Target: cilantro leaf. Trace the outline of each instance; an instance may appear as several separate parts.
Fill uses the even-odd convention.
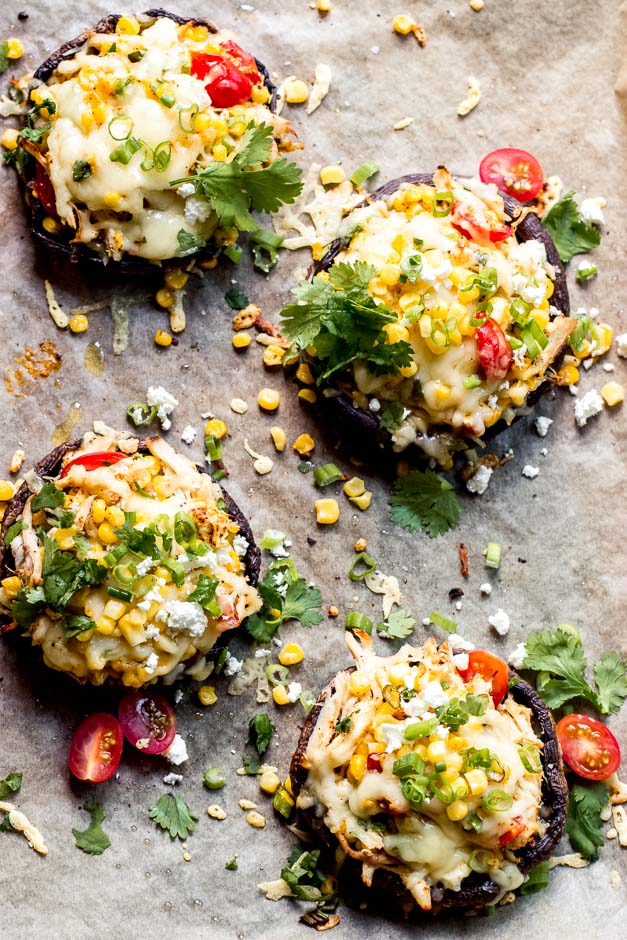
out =
[[[221,614],[221,609],[215,597],[216,590],[220,582],[218,578],[212,578],[204,574],[200,574],[198,580],[196,588],[191,592],[187,598],[188,602],[197,602],[201,607],[209,612],[212,617],[219,617]]]
[[[525,895],[537,892],[547,887],[549,883],[549,867],[547,861],[539,863],[530,870],[526,879],[520,887],[520,894]]]
[[[26,629],[31,626],[35,619],[45,606],[45,598],[43,588],[39,586],[34,588],[22,588],[12,602],[11,607],[12,615],[16,623],[21,627]]]
[[[72,175],[73,181],[78,182],[90,177],[92,174],[92,168],[89,162],[82,160],[76,160],[73,164],[73,170]]]
[[[460,513],[460,505],[452,485],[429,469],[425,471],[414,470],[395,481],[389,503],[392,508],[391,520],[411,531],[419,531],[422,527],[431,538],[444,533],[456,524]]]
[[[5,536],[4,543],[6,547],[10,546],[11,542],[25,529],[29,527],[23,518],[18,518],[7,530]]]
[[[304,579],[299,578],[295,583],[288,585],[280,618],[281,623],[291,619],[299,621],[303,626],[308,627],[314,626],[322,622],[324,618],[321,612],[322,596],[319,589],[307,585]]]
[[[64,609],[73,595],[84,586],[100,584],[107,574],[107,568],[101,565],[95,559],[88,559],[82,562],[71,552],[60,550],[54,540],[45,534],[43,536],[44,550],[44,557],[42,574],[43,582],[43,588],[46,604],[54,611],[60,612]]]
[[[53,482],[46,482],[37,494],[33,496],[31,503],[31,511],[34,513],[44,509],[54,509],[63,506],[65,497],[63,490],[57,488]]]
[[[602,830],[601,812],[608,800],[608,790],[604,783],[599,782],[591,784],[576,783],[570,790],[568,810],[566,822],[566,831],[574,850],[580,852],[583,857],[591,862],[596,861],[598,857],[598,849],[604,842]]]
[[[179,796],[168,793],[162,796],[150,809],[150,818],[154,819],[157,825],[169,833],[171,837],[183,840],[195,829],[198,817],[193,815],[185,801]]]
[[[272,735],[275,731],[275,727],[269,717],[266,713],[257,713],[250,718],[249,723],[249,732],[248,741],[254,745],[259,756],[263,756],[268,748]]]
[[[352,725],[352,716],[359,710],[357,709],[338,721],[337,720],[334,726],[334,732],[337,734],[345,734],[351,729]]]
[[[257,775],[261,766],[260,758],[255,754],[248,754],[246,753],[242,755],[242,764],[245,775]]]
[[[238,865],[237,856],[234,856],[231,860],[227,862],[224,866],[226,870],[234,871],[238,870]]]
[[[248,306],[250,302],[248,296],[237,288],[233,287],[224,295],[224,299],[230,308],[238,311],[243,309]]]
[[[566,263],[570,261],[574,255],[587,252],[600,244],[601,238],[599,231],[593,224],[588,223],[581,217],[578,206],[573,197],[575,192],[570,191],[555,203],[541,221],[553,239],[561,260]]]
[[[64,618],[63,624],[65,637],[67,638],[75,636],[85,631],[96,628],[96,623],[89,617],[85,615],[72,615]]]
[[[4,800],[12,794],[19,792],[21,787],[23,774],[19,772],[12,771],[4,779],[0,780],[0,799]]]
[[[319,589],[308,587],[304,579],[299,578],[291,558],[278,559],[270,565],[263,580],[258,583],[257,588],[264,601],[264,606],[261,611],[250,616],[245,623],[246,630],[260,645],[270,642],[284,622],[291,619],[299,621],[303,626],[310,627],[319,624],[324,619],[320,611],[322,603],[322,597]],[[279,614],[275,616],[277,609]]]
[[[379,636],[390,639],[400,638],[399,639],[408,637],[412,632],[416,621],[408,611],[402,609],[390,613],[385,621],[377,624],[377,631]]]
[[[370,282],[377,272],[376,267],[365,262],[357,260],[354,264],[343,262],[333,265],[329,272],[329,281],[334,288],[339,291],[345,291],[353,289],[362,291],[366,291]]]
[[[401,425],[405,408],[401,402],[396,401],[386,402],[379,414],[380,425],[385,429],[391,431],[397,430]]]
[[[185,257],[196,253],[206,246],[207,242],[205,238],[201,237],[189,232],[184,229],[180,229],[177,234],[177,239],[179,244],[179,248],[176,253],[178,257]]]
[[[111,844],[110,839],[102,828],[101,824],[105,817],[105,812],[103,807],[95,801],[85,802],[82,808],[90,814],[91,818],[90,822],[86,830],[72,829],[76,847],[87,854],[94,855],[102,855]]]
[[[0,43],[0,75],[4,74],[7,70],[9,65],[8,50],[8,42],[6,40]]]
[[[550,673],[552,678],[542,685],[541,695],[550,708],[557,708],[572,698],[584,698],[597,706],[597,696],[584,677],[586,662],[582,645],[575,635],[559,629],[553,633],[548,630],[532,633],[525,642],[524,666],[533,670]]]
[[[594,663],[593,668],[596,686],[598,690],[597,697],[600,710],[604,714],[614,714],[619,711],[627,697],[627,663],[613,650]]]
[[[318,900],[321,896],[321,887],[326,877],[324,872],[317,867],[321,851],[315,850],[308,852],[303,852],[299,846],[295,846],[291,853],[287,864],[281,871],[281,877],[289,886],[293,897],[309,901]]]

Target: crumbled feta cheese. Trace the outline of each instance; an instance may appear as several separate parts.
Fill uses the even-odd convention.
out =
[[[623,358],[627,358],[627,332],[622,334],[621,334],[616,337],[616,347],[618,355]]]
[[[409,716],[415,718],[421,718],[430,711],[429,710],[422,699],[415,695],[414,697],[405,702],[403,702],[402,707],[405,713]],[[413,689],[413,685],[409,687]]]
[[[287,697],[289,702],[294,703],[297,701],[302,693],[302,685],[297,682],[289,682],[287,689]]]
[[[246,538],[240,534],[237,534],[233,539],[233,548],[239,557],[245,556],[249,546],[249,544]]]
[[[480,585],[480,590],[481,594],[488,596],[492,593],[492,586],[489,582],[485,582]]]
[[[243,666],[243,660],[238,659],[230,653],[228,651],[223,671],[226,677],[231,677],[240,672]]]
[[[145,634],[147,639],[155,639],[161,635],[158,627],[153,624],[149,624],[145,629]]]
[[[487,400],[487,406],[494,410],[498,407],[498,396],[495,394],[491,394]]]
[[[407,743],[404,738],[404,730],[409,722],[398,722],[396,723],[382,723],[379,728],[382,738],[386,745],[386,753],[390,753],[400,749],[403,745]]]
[[[180,734],[176,733],[172,742],[168,750],[164,752],[164,755],[170,763],[178,766],[188,760],[188,754],[186,744],[184,740]]]
[[[199,637],[204,633],[207,627],[207,617],[202,607],[195,601],[170,600],[165,603],[163,607],[156,615],[156,620],[166,622],[169,630],[174,633],[186,633],[191,637]]]
[[[194,441],[197,435],[196,429],[192,425],[187,425],[183,430],[181,435],[181,439],[185,444],[191,445]]]
[[[194,195],[195,191],[195,185],[191,182],[187,182],[179,185],[176,190],[177,194],[184,198]]]
[[[600,413],[603,409],[603,401],[600,395],[595,389],[591,389],[575,402],[574,410],[577,427],[581,427],[585,426],[590,418]]]
[[[603,370],[607,372],[611,372],[615,371],[615,366],[611,363],[605,362],[602,366]]]
[[[449,736],[449,729],[447,726],[439,724],[435,729],[433,734],[443,740]]]
[[[448,636],[449,647],[454,650],[471,651],[475,649],[475,645],[470,641],[467,640],[457,633],[453,633]]]
[[[147,574],[152,567],[156,565],[156,560],[150,557],[146,557],[136,564],[136,571],[139,576],[142,577]]]
[[[512,355],[513,363],[515,367],[520,369],[524,366],[524,362],[527,350],[526,344],[524,342],[521,346],[512,351]]]
[[[379,412],[381,407],[379,399],[375,398],[371,398],[369,402],[369,410],[373,412]]]
[[[189,226],[193,226],[197,223],[203,223],[209,218],[213,211],[211,203],[206,199],[193,194],[185,198],[184,214],[185,220]]]
[[[493,469],[480,464],[475,474],[466,482],[466,487],[469,492],[481,495],[487,490],[491,477],[493,473]]]
[[[469,658],[468,653],[462,652],[462,653],[453,654],[452,661],[456,668],[463,671],[467,669],[469,664]]]
[[[426,704],[427,704],[434,708],[444,704],[448,701],[448,697],[444,691],[440,682],[436,680],[431,680],[422,692],[422,697]]]
[[[431,621],[429,617],[424,617],[426,618],[423,618],[422,622],[425,627],[427,627],[431,625]]]
[[[526,464],[522,470],[522,475],[530,479],[534,479],[540,474],[540,469],[529,464]]]
[[[159,602],[163,599],[158,584],[150,589],[145,595],[141,601],[137,603],[138,608],[145,612],[147,612],[153,602]]]
[[[158,655],[153,651],[147,658],[143,664],[143,669],[149,674],[153,674],[155,670],[159,664],[159,660]]]
[[[606,204],[606,200],[602,197],[596,197],[594,198],[585,198],[581,203],[579,209],[581,218],[586,222],[600,225],[604,223],[604,217],[602,209]]]
[[[508,614],[503,610],[499,608],[494,615],[489,616],[488,621],[490,624],[500,636],[504,636],[509,632],[510,626],[510,619]]]
[[[269,649],[260,648],[255,651],[255,657],[258,658],[263,658],[267,656],[271,655],[272,651]]]
[[[184,692],[180,689],[177,689],[174,693],[174,700],[175,704],[179,704],[183,697]]]
[[[171,772],[163,776],[163,781],[165,785],[175,786],[181,782],[184,778],[182,774],[178,774],[174,772]]]
[[[461,600],[458,600],[455,605],[455,607],[457,611],[461,611],[463,606],[463,604]]]
[[[554,420],[544,416],[538,416],[535,421],[535,426],[536,432],[539,436],[543,438],[547,436],[548,431],[550,427]]]
[[[169,416],[179,404],[177,399],[161,386],[152,386],[147,389],[146,399],[148,406],[157,408],[157,416],[161,424],[162,430],[168,430],[171,426],[171,422]]]
[[[526,653],[526,647],[524,643],[519,643],[509,655],[507,660],[510,666],[515,669],[521,669],[524,665],[524,660]]]
[[[540,453],[541,456],[546,457],[548,454],[549,453],[547,448],[546,447],[542,447],[544,448],[541,448]]]

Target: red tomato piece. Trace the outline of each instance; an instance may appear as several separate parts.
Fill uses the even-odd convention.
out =
[[[500,223],[495,226],[490,226],[488,220],[476,207],[466,204],[456,202],[451,213],[451,224],[455,229],[468,238],[481,243],[498,242],[510,236],[512,231],[510,226]]]
[[[499,837],[499,846],[503,847],[515,840],[518,836],[522,834],[526,827],[525,823],[522,817],[516,816],[512,821],[510,828]]]
[[[222,615],[217,621],[216,626],[220,633],[225,632],[230,629],[238,627],[241,621],[233,605],[232,598],[228,595],[219,587],[216,592],[216,599],[222,611]]]
[[[535,198],[542,187],[544,179],[544,175],[541,165],[535,157],[526,151],[515,148],[502,148],[489,153],[481,162],[479,170],[480,179],[485,183],[492,183],[510,196],[522,202],[526,202]]]
[[[118,462],[129,456],[119,452],[93,452],[78,457],[68,462],[62,470],[59,476],[62,478],[66,476],[72,466],[77,465],[84,466],[87,471],[89,471]]]
[[[235,41],[229,40],[220,44],[220,47],[225,50],[229,57],[238,68],[242,72],[250,77],[254,83],[260,82],[260,77],[255,59],[252,55],[243,49]]]
[[[192,55],[191,71],[193,75],[206,82],[205,87],[215,108],[228,108],[240,104],[249,99],[253,85],[252,79],[224,57],[202,53]]]
[[[167,750],[172,743],[176,732],[176,718],[172,707],[165,697],[159,694],[138,691],[124,695],[120,701],[118,708],[118,718],[124,735],[131,745],[148,754],[160,754]]]
[[[68,763],[71,773],[80,780],[96,783],[104,782],[114,775],[119,765],[123,746],[123,735],[119,724],[115,717],[107,713],[97,713],[90,716],[81,723],[75,732],[71,743]]]
[[[35,176],[35,193],[46,212],[50,215],[54,216],[57,214],[55,192],[49,176],[41,164],[37,161]]]
[[[581,777],[592,780],[605,780],[618,769],[621,759],[619,743],[611,731],[602,722],[583,714],[573,713],[562,718],[557,725],[557,735],[566,764]]]
[[[476,339],[480,364],[489,380],[505,378],[511,366],[513,359],[512,351],[505,335],[494,319],[488,319],[484,324],[476,329]]]
[[[384,770],[381,763],[381,753],[373,753],[368,755],[367,760],[366,766],[368,771],[372,771],[380,773]]]
[[[466,683],[476,674],[491,682],[492,688],[491,695],[495,708],[502,702],[508,690],[509,670],[507,665],[503,660],[484,650],[473,650],[468,655],[469,660],[467,669],[458,669],[459,674]]]
[[[210,70],[215,64],[223,61],[223,57],[217,54],[197,53],[192,53],[191,60],[191,74],[195,77],[203,80]]]

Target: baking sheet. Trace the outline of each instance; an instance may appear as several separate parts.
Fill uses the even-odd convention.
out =
[[[32,382],[25,398],[0,391],[5,422],[0,463],[5,469],[16,446],[24,446],[28,466],[50,448],[53,431],[78,401],[83,432],[96,417],[124,427],[126,405],[144,398],[148,384],[162,384],[180,399],[169,440],[200,460],[202,447],[180,444],[180,433],[188,422],[202,431],[200,413],[211,410],[228,421],[231,436],[225,447],[230,489],[260,535],[268,525],[288,531],[299,571],[320,586],[326,604],[337,603],[342,615],[311,630],[288,628],[282,634],[301,643],[307,655],[297,679],[316,691],[348,660],[343,644],[343,614],[351,607],[376,616],[378,600],[346,577],[355,537],[364,537],[384,571],[400,578],[404,603],[416,614],[418,640],[427,634],[420,621],[432,608],[456,616],[462,635],[505,655],[534,627],[568,621],[578,627],[591,657],[613,647],[627,651],[623,618],[627,591],[624,488],[625,426],[621,410],[607,411],[578,431],[567,391],[538,409],[555,420],[545,441],[537,437],[528,418],[493,443],[499,455],[513,447],[515,458],[495,474],[484,497],[463,496],[460,526],[435,541],[389,525],[386,482],[365,473],[375,498],[369,512],[354,514],[341,495],[342,521],[332,529],[316,531],[312,479],[296,472],[297,457],[288,449],[267,477],[256,476],[242,443],[270,455],[269,427],[280,422],[291,440],[307,429],[317,439],[316,458],[350,465],[333,453],[313,418],[297,405],[293,388],[263,368],[259,346],[240,356],[231,349],[231,314],[222,298],[234,279],[273,318],[285,300],[294,269],[307,258],[285,253],[270,278],[226,264],[187,294],[188,325],[176,349],[156,350],[151,337],[166,318],[148,301],[140,301],[131,313],[129,350],[114,358],[110,312],[92,313],[88,333],[78,337],[56,331],[46,311],[41,278],[49,278],[64,308],[110,296],[122,286],[108,273],[98,275],[35,253],[13,174],[0,172],[2,226],[0,304],[3,327],[0,367],[4,376],[25,348],[52,339],[63,357],[59,373]],[[624,307],[625,128],[614,92],[623,47],[617,4],[539,0],[535,3],[488,1],[478,15],[462,0],[406,4],[428,31],[427,48],[392,34],[389,23],[403,4],[338,1],[324,20],[303,0],[253,1],[254,11],[243,11],[239,3],[169,3],[175,12],[213,16],[221,24],[233,23],[243,42],[275,71],[311,79],[318,61],[332,65],[333,89],[320,109],[308,119],[299,108],[289,112],[307,148],[302,161],[342,162],[349,172],[369,158],[382,165],[381,179],[445,162],[456,171],[474,172],[482,155],[500,145],[522,146],[537,154],[548,174],[557,173],[581,195],[608,197],[603,245],[595,254],[600,276],[584,288],[572,286],[572,305],[598,306],[618,333],[627,329]],[[112,845],[102,857],[87,857],[74,847],[71,828],[85,828],[87,817],[79,808],[90,790],[70,778],[65,765],[72,731],[84,714],[106,705],[106,698],[35,665],[31,655],[4,644],[0,661],[0,776],[15,768],[25,772],[19,806],[44,831],[50,854],[37,858],[17,836],[2,836],[0,870],[4,938],[35,934],[45,938],[131,937],[293,938],[311,936],[296,918],[305,905],[266,901],[256,883],[277,878],[294,839],[277,823],[254,778],[235,777],[255,696],[229,697],[219,682],[220,701],[211,709],[199,709],[191,682],[176,713],[191,756],[178,791],[201,819],[188,843],[191,860],[148,819],[148,808],[164,791],[165,762],[125,753],[118,778],[98,788]],[[624,936],[625,866],[616,842],[606,844],[599,862],[587,871],[556,870],[549,889],[487,919],[456,918],[427,925],[431,937]],[[1,34],[24,38],[27,67],[109,11],[107,3],[59,2],[11,0],[3,8]],[[410,929],[343,909],[335,940],[356,936],[402,938]],[[302,716],[300,706],[272,714],[279,730],[268,757],[285,771]],[[488,539],[502,542],[505,554],[490,598],[480,597],[479,584],[487,579],[481,554]],[[470,573],[460,614],[449,608],[448,589],[460,585],[457,551],[460,540],[470,549]],[[463,121],[455,115],[471,74],[481,80],[482,103]],[[282,390],[279,418],[258,414],[254,398],[264,384]],[[269,823],[263,831],[249,828],[237,803],[242,797],[257,800]],[[215,762],[227,768],[227,787],[212,795],[201,786],[202,770]],[[96,379],[84,369],[85,348],[97,339],[105,352],[104,374]],[[509,612],[513,627],[505,640],[495,637],[486,619],[500,606]],[[608,378],[598,365],[581,379],[581,389],[600,388]],[[250,402],[247,415],[234,416],[227,405],[234,394]],[[206,807],[216,800],[229,814],[222,823],[207,818]],[[627,366],[611,352],[616,379],[625,381]],[[533,482],[520,476],[526,462],[542,468]],[[405,131],[393,132],[390,126],[408,115],[416,119]],[[122,287],[140,298],[148,289],[140,281]],[[610,873],[622,870],[623,886],[610,888]],[[247,654],[245,640],[234,641],[234,653]],[[237,873],[223,868],[239,852]],[[16,13],[26,7],[30,19],[18,25]],[[612,723],[626,741],[623,718]]]

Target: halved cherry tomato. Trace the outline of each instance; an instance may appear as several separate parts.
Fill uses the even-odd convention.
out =
[[[508,666],[503,660],[484,650],[474,650],[468,653],[468,667],[464,669],[458,669],[459,674],[466,683],[474,676],[478,675],[491,682],[492,688],[491,695],[495,708],[501,703],[507,693],[509,674]]]
[[[165,697],[157,693],[136,692],[123,695],[118,707],[118,718],[125,737],[131,745],[148,754],[161,754],[170,747],[176,732],[176,719],[172,707]]]
[[[128,455],[118,452],[93,452],[78,457],[68,462],[62,470],[59,476],[62,478],[66,476],[72,466],[78,465],[83,466],[89,471],[115,463],[126,458]]]
[[[252,55],[243,49],[235,41],[229,40],[220,44],[220,47],[225,50],[233,62],[241,72],[250,76],[254,83],[260,82],[260,77],[255,59]]]
[[[565,762],[576,773],[583,778],[593,780],[605,780],[615,772],[620,764],[621,757],[619,743],[611,731],[602,722],[583,714],[573,713],[562,718],[557,725],[557,734]]]
[[[380,753],[373,753],[368,755],[366,765],[368,771],[372,771],[380,773],[382,772],[381,755]]]
[[[35,176],[35,185],[34,190],[37,197],[48,214],[53,215],[57,214],[55,192],[49,176],[41,164],[37,161]]]
[[[80,780],[96,783],[100,783],[109,779],[114,775],[119,765],[123,746],[123,736],[121,728],[115,717],[107,713],[97,713],[90,716],[81,723],[75,732],[71,743],[68,763],[71,773]]]
[[[508,237],[513,233],[511,227],[502,223],[491,226],[485,216],[473,206],[467,203],[456,202],[451,213],[451,224],[455,229],[468,238],[481,243],[498,242]]]
[[[515,816],[513,819],[509,829],[499,837],[499,846],[504,847],[516,839],[526,829],[526,824],[521,816]]]
[[[193,53],[191,63],[191,71],[194,76],[205,82],[205,88],[211,99],[212,105],[216,108],[229,108],[248,100],[251,94],[253,83],[249,77],[224,57],[212,54],[200,53]]]
[[[543,186],[544,174],[541,165],[535,157],[526,151],[515,148],[502,148],[489,153],[481,162],[479,170],[480,179],[485,183],[493,183],[501,190],[522,202],[533,200]]]
[[[496,379],[503,379],[507,375],[513,360],[513,353],[505,335],[494,319],[488,319],[484,324],[476,329],[476,339],[480,364],[489,380]]]
[[[222,615],[217,621],[216,626],[219,632],[221,633],[239,626],[241,619],[235,610],[232,599],[229,595],[225,593],[221,587],[218,587],[216,594],[216,599],[222,611]]]

